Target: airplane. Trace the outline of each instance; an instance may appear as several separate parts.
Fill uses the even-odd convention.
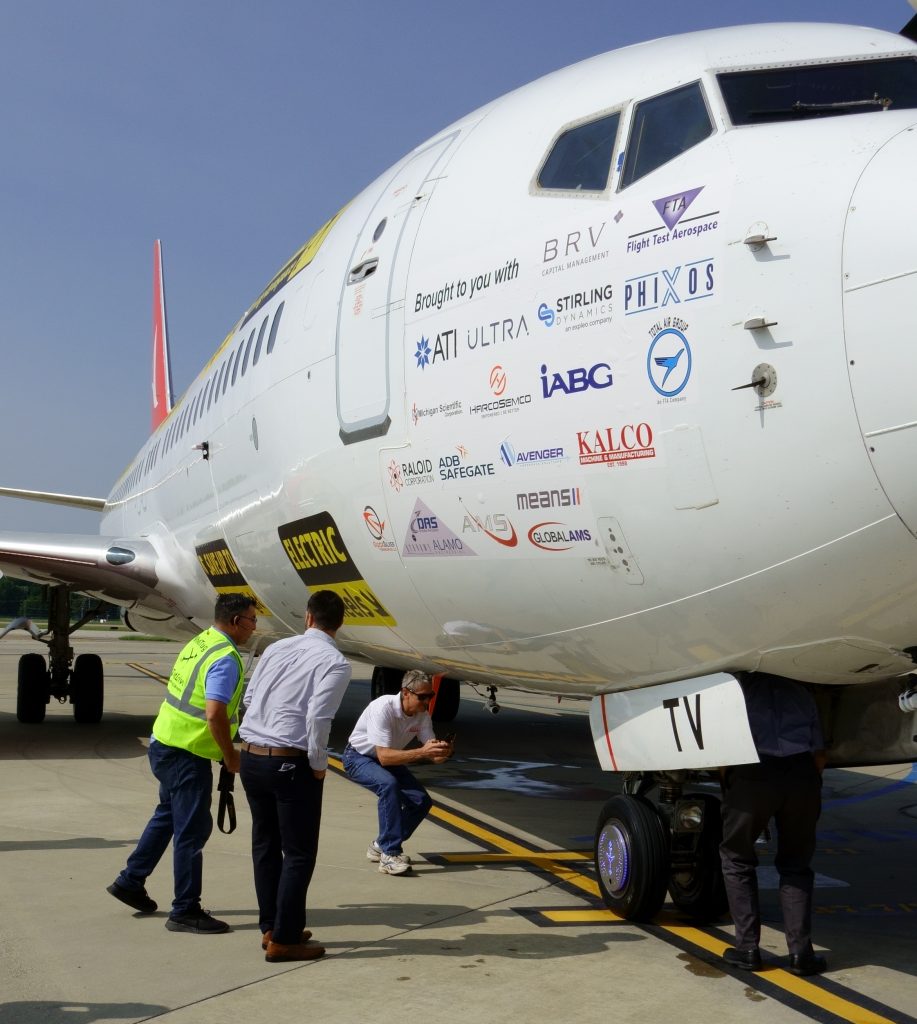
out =
[[[912,678],[917,660],[917,413],[912,336],[917,220],[905,186],[917,161],[917,17],[898,35],[863,27],[781,23],[710,30],[629,46],[551,74],[473,112],[417,147],[326,222],[267,284],[180,399],[172,401],[160,249],[155,248],[152,434],[105,498],[3,488],[0,494],[98,510],[99,536],[0,533],[0,570],[51,586],[48,657],[29,652],[19,662],[17,717],[38,724],[51,697],[71,701],[77,722],[97,723],[103,712],[103,668],[98,656],[71,652],[68,597],[74,591],[121,605],[129,628],[183,640],[209,624],[215,591],[245,591],[258,601],[261,645],[300,631],[308,593],[326,587],[342,595],[348,613],[338,641],[346,655],[373,665],[372,695],[397,691],[402,671],[415,667],[439,676],[436,714],[445,721],[457,713],[460,681],[486,691],[491,711],[502,687],[586,700],[601,767],[624,774],[624,792],[604,805],[596,827],[596,867],[605,904],[629,920],[650,920],[669,892],[678,909],[701,920],[724,909],[716,851],[717,799],[702,787],[719,766],[756,760],[737,673],[756,671],[803,681],[815,691],[833,766],[902,763],[917,756]]]

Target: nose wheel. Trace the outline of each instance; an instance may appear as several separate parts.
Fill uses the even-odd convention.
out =
[[[659,912],[665,898],[668,876],[668,855],[666,830],[652,804],[641,796],[621,796],[611,797],[603,807],[596,827],[594,847],[595,862],[601,894],[606,906],[627,920],[649,921]]]

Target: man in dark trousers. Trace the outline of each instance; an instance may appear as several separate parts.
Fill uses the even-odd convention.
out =
[[[246,711],[240,734],[242,741],[241,778],[252,815],[252,857],[263,949],[268,962],[313,960],[324,955],[325,948],[309,941],[312,932],[305,930],[307,892],[317,856],[324,779],[328,762],[327,744],[332,722],[351,677],[351,667],[333,641],[346,613],[342,598],[332,590],[319,590],[308,599],[304,634],[278,641],[263,653],[243,698]]]
[[[815,849],[815,826],[821,810],[821,775],[825,762],[824,744],[815,704],[810,692],[794,681],[763,673],[748,673],[740,679],[746,703],[750,730],[761,762],[727,767],[723,773],[723,836],[720,852],[729,906],[735,925],[735,946],[724,951],[723,958],[729,965],[754,972],[762,967],[759,948],[760,928],[755,843],[771,818],[775,819],[777,834],[776,867],[780,882],[779,894],[790,959],[789,970],[798,975],[813,975],[826,969],[826,960],[814,952],[811,940],[811,926],[814,874],[810,865]]]
[[[159,783],[159,804],[122,872],[106,891],[142,915],[155,912],[158,906],[148,895],[144,885],[171,841],[173,845],[174,898],[166,929],[207,935],[228,932],[230,927],[201,908],[203,848],[212,831],[211,803],[213,780],[212,762],[222,760],[228,771],[239,772],[239,753],[232,743],[238,727],[237,711],[244,683],[244,667],[236,646],[249,641],[257,623],[255,599],[241,593],[229,593],[218,596],[214,613],[214,626],[197,635],[181,650],[168,680],[167,694],[154,724],[149,750],[150,767]]]

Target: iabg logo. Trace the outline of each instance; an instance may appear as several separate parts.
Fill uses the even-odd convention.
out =
[[[507,385],[507,378],[502,366],[498,364],[493,367],[490,372],[489,382],[493,394],[497,397],[501,396],[505,392]]]

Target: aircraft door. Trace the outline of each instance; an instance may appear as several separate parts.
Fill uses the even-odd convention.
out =
[[[340,438],[345,445],[387,433],[390,423],[390,354],[400,351],[404,314],[404,288],[413,241],[436,177],[442,173],[449,151],[458,136],[458,130],[422,149],[399,167],[371,209],[356,240],[342,286],[336,337],[337,406]]]
[[[844,314],[849,377],[861,432],[876,475],[892,506],[911,532],[917,534],[917,387],[917,345],[913,344],[915,288],[917,284],[914,238],[917,233],[917,208],[903,197],[902,186],[917,165],[917,126],[912,126],[889,140],[869,161],[853,192],[846,221],[843,248]]]

